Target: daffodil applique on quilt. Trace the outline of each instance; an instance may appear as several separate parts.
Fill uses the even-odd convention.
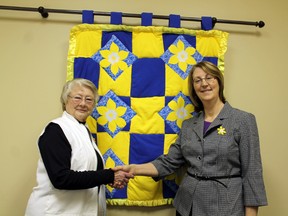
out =
[[[92,117],[94,117],[99,125],[101,125],[110,136],[113,137],[127,125],[130,121],[136,114],[126,103],[119,98],[111,91],[110,91],[105,95],[104,95],[98,103],[92,114]]]
[[[177,38],[169,47],[164,53],[161,57],[166,64],[170,67],[183,79],[185,79],[189,74],[189,72],[196,63],[201,61],[203,58],[201,54],[190,44],[185,39],[184,37],[180,35]]]
[[[131,53],[115,35],[112,35],[111,39],[110,39],[104,47],[99,50],[96,54],[92,56],[92,59],[99,63],[99,64],[109,75],[113,80],[116,80],[121,74],[126,69],[133,64],[133,63],[137,58],[136,56]]]
[[[191,102],[187,96],[186,96],[181,92],[166,105],[159,113],[160,115],[167,123],[172,129],[176,134],[180,131],[182,124],[183,121],[192,117],[192,114],[194,110],[194,108]]]

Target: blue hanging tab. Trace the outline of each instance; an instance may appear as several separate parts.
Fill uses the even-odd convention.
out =
[[[122,23],[122,13],[120,12],[111,12],[110,23],[110,24],[121,25]]]
[[[83,10],[82,13],[82,23],[85,24],[83,23],[89,24],[93,24],[94,22],[94,15],[92,10]]]
[[[170,14],[169,17],[169,27],[180,28],[181,26],[181,19],[180,15]]]
[[[207,17],[203,16],[201,20],[201,29],[204,30],[209,31],[207,30],[212,30],[213,28],[213,24],[212,17]]]
[[[144,26],[152,26],[152,22],[153,14],[151,13],[147,13],[143,12],[141,15],[141,25]]]

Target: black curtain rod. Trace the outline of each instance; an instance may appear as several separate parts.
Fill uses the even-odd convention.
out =
[[[26,7],[8,6],[4,6],[0,5],[0,9],[3,10],[15,10],[22,11],[39,12],[43,18],[47,18],[49,15],[49,13],[53,13],[74,14],[81,14],[82,16],[82,10],[73,10],[59,9],[55,9],[45,8],[41,6],[37,8]],[[265,26],[265,23],[262,21],[258,21],[254,22],[250,21],[242,21],[232,20],[218,19],[215,17],[212,18],[213,23],[213,27],[216,23],[231,24],[248,25],[252,25],[261,28]],[[181,15],[180,19],[184,21],[194,21],[201,22],[202,18],[192,17],[182,17]],[[124,17],[141,18],[141,14],[127,13],[122,13],[123,18]],[[102,16],[109,16],[112,14],[109,12],[105,12],[93,11],[94,16],[95,15]],[[157,19],[169,19],[169,16],[161,15],[152,15],[152,18]]]

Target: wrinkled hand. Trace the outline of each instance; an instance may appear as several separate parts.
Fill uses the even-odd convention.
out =
[[[125,187],[131,178],[134,178],[134,175],[128,172],[122,170],[116,167],[117,168],[112,168],[112,169],[114,172],[114,180],[113,184],[108,184],[112,187],[117,189],[121,189]]]

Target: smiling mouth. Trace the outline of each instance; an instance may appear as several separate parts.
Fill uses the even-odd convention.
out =
[[[211,89],[205,89],[207,90],[202,90],[201,93],[204,93],[212,91]]]
[[[82,112],[83,113],[88,111],[86,110],[76,109],[78,110],[76,111]]]

